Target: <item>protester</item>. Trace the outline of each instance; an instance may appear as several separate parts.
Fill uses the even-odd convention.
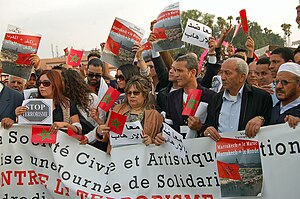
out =
[[[274,91],[272,89],[273,82],[273,78],[270,70],[269,69],[270,61],[268,57],[264,57],[259,59],[258,60],[256,63],[256,69],[258,76],[258,83],[261,89],[262,88],[265,86],[269,86],[267,88],[272,90],[268,91],[271,94],[273,94]]]
[[[220,73],[221,75],[224,90],[213,97],[212,101],[208,104],[208,114],[205,126],[207,127],[203,135],[217,141],[221,138],[220,132],[232,132],[240,130],[245,130],[246,135],[249,137],[254,137],[258,132],[260,126],[269,124],[271,113],[272,103],[271,96],[266,92],[260,89],[254,87],[246,83],[246,79],[249,71],[247,63],[243,60],[239,58],[229,58],[222,64]]]
[[[279,68],[275,81],[276,87],[276,95],[279,101],[273,108],[271,117],[270,124],[278,124],[288,122],[291,127],[295,128],[300,120],[299,121],[300,115],[300,65],[290,62],[282,64]]]
[[[169,93],[168,97],[166,115],[166,119],[170,120],[170,124],[173,129],[181,134],[185,137],[187,133],[187,127],[193,130],[197,131],[198,135],[201,132],[203,125],[198,117],[194,116],[186,116],[182,115],[183,108],[183,104],[185,104],[187,99],[188,93],[190,89],[198,89],[202,90],[202,95],[200,101],[204,103],[209,103],[212,99],[212,97],[215,93],[200,85],[197,81],[196,76],[197,76],[198,64],[196,58],[192,55],[189,54],[178,57],[174,63],[175,75],[177,82],[178,86],[182,88]],[[156,144],[160,145],[160,144],[164,143],[164,139],[160,133],[156,138]]]
[[[27,81],[25,85],[25,89],[37,88],[36,81],[37,77],[35,73],[31,73],[31,74],[28,81]]]
[[[65,91],[65,95],[72,101],[76,103],[76,106],[79,112],[78,115],[79,115],[80,123],[82,127],[82,134],[85,136],[81,143],[91,143],[91,145],[103,151],[106,151],[107,144],[102,142],[98,142],[95,137],[96,135],[95,131],[98,126],[105,123],[106,117],[106,113],[102,110],[97,107],[101,99],[99,99],[97,95],[91,91],[89,87],[84,80],[80,74],[74,70],[63,70],[61,74],[64,80]]]
[[[256,62],[254,61],[250,63],[249,66],[249,72],[247,78],[247,83],[253,86],[258,86],[258,73],[256,69],[257,65],[256,67]]]
[[[87,82],[91,89],[93,93],[97,94],[101,100],[108,88],[108,86],[105,81],[102,77],[102,69],[103,63],[100,59],[96,58],[92,58],[88,63],[87,74]]]
[[[25,87],[26,81],[26,80],[20,77],[15,76],[11,75],[9,75],[8,82],[8,87],[12,89],[16,90],[21,93],[23,94],[23,91]]]
[[[82,134],[82,127],[81,127],[77,109],[74,103],[67,98],[64,94],[64,89],[61,76],[60,76],[59,72],[53,70],[43,71],[37,81],[38,91],[38,98],[53,99],[53,123],[49,131],[53,133],[60,129],[69,128],[74,132],[78,134]],[[21,115],[26,112],[27,108],[25,106],[17,107],[15,111],[17,116]]]
[[[118,105],[114,107],[113,111],[120,114],[128,116],[126,122],[140,121],[144,131],[143,142],[146,146],[147,145],[154,143],[154,139],[157,134],[161,132],[163,117],[155,110],[155,106],[151,99],[151,85],[149,81],[145,78],[140,76],[133,76],[128,82],[124,90],[126,95],[123,103]],[[104,125],[100,125],[97,129],[97,134],[107,139],[110,128]],[[110,144],[107,152],[110,153],[111,148]]]
[[[278,70],[281,64],[288,62],[293,62],[294,60],[293,51],[286,47],[280,47],[275,49],[271,52],[270,59],[271,64],[270,64],[269,68],[271,71],[273,78],[275,78]]]

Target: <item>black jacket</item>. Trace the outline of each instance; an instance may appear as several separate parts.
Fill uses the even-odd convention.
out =
[[[268,125],[270,121],[272,106],[272,99],[270,94],[263,90],[252,86],[246,83],[243,90],[241,108],[239,122],[238,130],[244,130],[249,120],[250,120],[256,116],[262,116],[266,119],[264,125]],[[222,99],[224,91],[222,91],[214,96],[211,103],[209,103],[208,108],[208,114],[207,119],[205,125],[206,127],[213,126],[218,130],[219,120],[219,115],[222,107],[223,99]]]

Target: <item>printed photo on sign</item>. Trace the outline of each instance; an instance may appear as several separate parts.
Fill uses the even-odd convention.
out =
[[[31,73],[32,69],[30,62],[30,54],[36,54],[40,43],[41,35],[35,34],[14,26],[8,25],[7,31],[4,38],[1,51],[1,58],[3,73],[5,73],[23,78],[24,79],[28,79]]]
[[[131,50],[135,43],[140,43],[144,34],[144,30],[137,26],[129,22],[119,18],[115,18],[110,32],[104,48],[102,53],[101,60],[114,66],[118,68],[120,66],[126,64],[132,64],[134,60],[135,54],[136,53]]]
[[[185,30],[183,34],[182,41],[198,46],[207,49],[208,47],[208,43],[209,39],[212,35],[212,31],[211,28],[194,20],[188,19],[187,24]]]
[[[221,196],[224,197],[251,196],[260,196],[262,192],[263,176],[261,160],[259,148],[259,142],[256,140],[247,140],[228,138],[221,138],[221,141],[216,142],[217,160],[217,164],[221,187]]]
[[[37,98],[38,94],[38,89],[36,88],[32,88],[30,89],[26,89],[23,91],[24,95],[24,99],[33,99]]]
[[[21,124],[51,124],[53,123],[52,110],[52,99],[28,99],[23,101],[22,106],[26,106],[27,110],[24,114],[19,116],[18,119],[18,123]]]
[[[182,30],[180,15],[179,2],[178,2],[168,6],[161,12],[157,18],[157,22],[153,25],[153,32],[156,37],[156,41],[153,42],[153,49],[157,52],[165,51],[184,47],[184,42],[181,41],[183,33]]]

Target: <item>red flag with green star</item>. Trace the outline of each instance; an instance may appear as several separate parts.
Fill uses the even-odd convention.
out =
[[[108,123],[109,128],[110,126],[110,131],[111,131],[120,135],[123,133],[124,125],[125,125],[127,116],[123,115],[117,113],[112,111],[110,115],[110,117]]]
[[[98,107],[102,109],[103,111],[108,112],[109,109],[113,106],[115,101],[119,98],[120,92],[113,88],[114,87],[109,87],[105,94],[98,105]]]
[[[247,33],[249,28],[248,26],[248,22],[247,18],[246,11],[247,10],[243,9],[240,11],[240,16],[242,27],[245,35],[246,33],[246,31]]]
[[[76,50],[72,48],[71,49],[68,55],[67,59],[66,64],[71,65],[73,67],[79,66],[82,58],[83,54],[84,51],[78,50]]]
[[[33,143],[49,143],[53,144],[57,142],[56,141],[57,133],[52,134],[51,135],[49,131],[51,126],[44,126],[36,125],[32,125],[32,139],[31,139]]]
[[[74,132],[69,128],[68,127],[67,133],[68,135],[78,140],[79,141],[83,140],[85,137],[84,135],[79,135]]]
[[[182,112],[182,115],[193,116],[194,116],[198,106],[202,94],[202,90],[196,89],[190,89],[188,95],[187,100],[184,106],[184,108]]]

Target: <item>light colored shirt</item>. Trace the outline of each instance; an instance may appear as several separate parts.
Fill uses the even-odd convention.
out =
[[[290,109],[299,105],[300,103],[300,97],[297,98],[297,99],[284,106],[282,106],[282,101],[280,104],[280,114],[282,114],[286,111]]]
[[[239,120],[242,101],[242,93],[244,86],[239,90],[239,91],[237,95],[235,96],[231,96],[226,89],[224,92],[223,97],[222,96],[223,101],[219,117],[219,123],[218,130],[220,133],[225,132],[233,132],[238,130]]]
[[[279,101],[276,95],[276,93],[275,84],[273,83],[269,84],[272,86],[272,90],[275,92],[271,95],[273,103],[273,108]]]

